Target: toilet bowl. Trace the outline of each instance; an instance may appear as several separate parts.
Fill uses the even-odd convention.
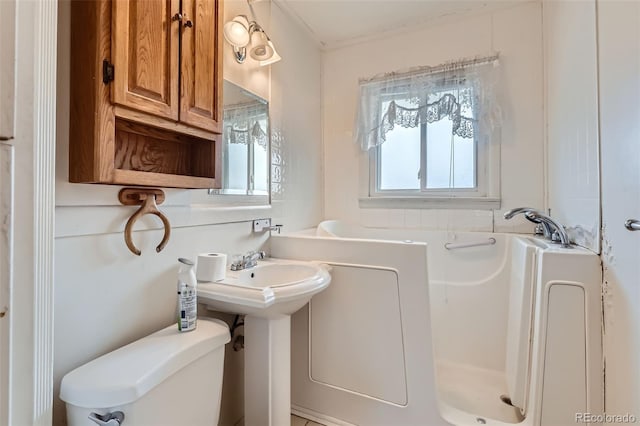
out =
[[[216,425],[219,419],[224,359],[224,346],[230,339],[228,325],[221,321],[203,318],[198,320],[197,330],[180,333],[176,325],[172,325],[83,365],[64,376],[61,385],[60,397],[66,404],[68,426],[90,426],[101,424],[112,426],[125,425],[135,426]]]

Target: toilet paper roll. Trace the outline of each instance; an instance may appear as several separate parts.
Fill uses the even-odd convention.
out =
[[[223,253],[204,253],[199,255],[198,255],[196,271],[196,277],[198,282],[214,282],[219,281],[225,278],[226,273],[227,255]]]

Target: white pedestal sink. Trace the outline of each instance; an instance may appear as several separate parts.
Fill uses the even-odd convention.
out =
[[[212,310],[245,315],[244,323],[245,347],[245,426],[281,426],[290,424],[290,315],[298,310],[308,302],[313,295],[325,289],[331,281],[327,265],[317,263],[290,261],[282,259],[272,259],[260,262],[258,266],[240,271],[230,271],[225,279],[217,283],[198,283],[198,300]]]

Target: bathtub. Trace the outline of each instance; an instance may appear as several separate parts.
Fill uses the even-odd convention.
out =
[[[321,261],[332,265],[332,285],[292,317],[292,408],[295,413],[328,425],[387,425],[391,426],[488,425],[559,426],[574,425],[580,413],[602,414],[603,410],[603,385],[601,339],[601,270],[599,256],[579,247],[565,249],[530,235],[364,228],[327,220],[315,229],[271,238],[271,252],[274,257]]]

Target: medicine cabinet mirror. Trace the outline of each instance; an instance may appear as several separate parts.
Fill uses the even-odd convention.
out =
[[[228,81],[224,80],[223,115],[223,181],[222,188],[218,193],[226,195],[249,196],[256,201],[263,199],[268,204],[270,173],[270,136],[268,101]]]

